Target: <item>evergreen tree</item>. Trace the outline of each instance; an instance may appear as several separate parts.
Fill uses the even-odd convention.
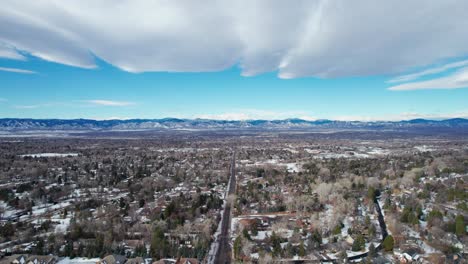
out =
[[[273,232],[270,239],[272,248],[272,254],[274,257],[278,257],[280,256],[282,252],[281,243],[279,236],[278,237],[274,231]]]
[[[462,215],[458,215],[455,220],[455,232],[457,236],[461,236],[465,235],[466,231],[466,225],[465,227],[464,217]]]
[[[242,240],[241,236],[237,236],[237,237],[234,242],[233,247],[234,253],[234,257],[235,259],[239,259],[241,257],[242,245]]]
[[[248,231],[245,227],[243,230],[243,235],[246,239],[251,240],[252,240]]]
[[[352,245],[352,250],[355,251],[360,251],[364,249],[365,245],[365,241],[364,237],[360,234],[354,240],[354,241]]]
[[[394,238],[390,235],[389,235],[384,239],[383,243],[383,247],[385,250],[386,251],[392,251],[394,246]]]
[[[169,246],[168,242],[165,237],[163,231],[160,227],[156,227],[153,232],[152,234],[151,243],[151,248],[150,252],[152,257],[158,259],[166,257],[168,254],[168,250]]]
[[[298,248],[298,255],[302,257],[306,255],[304,254],[306,254],[304,244],[302,240]]]
[[[373,243],[370,243],[369,250],[368,254],[369,258],[373,258],[376,257],[377,253],[376,249]]]
[[[38,255],[43,255],[44,253],[44,243],[43,239],[39,238],[37,242],[36,243],[36,244],[35,248],[33,252]]]

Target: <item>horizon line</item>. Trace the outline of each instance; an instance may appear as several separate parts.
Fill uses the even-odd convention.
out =
[[[462,119],[468,121],[468,117],[425,118],[421,117],[417,118],[401,119],[367,119],[369,120],[361,119],[362,120],[357,119],[353,120],[333,119],[322,118],[314,119],[291,118],[275,119],[264,119],[260,118],[256,119],[227,119],[205,118],[185,118],[173,117],[151,118],[106,118],[102,119],[78,117],[79,118],[47,118],[7,117],[0,117],[0,120],[4,120],[8,119],[13,120],[58,120],[62,121],[85,120],[102,122],[107,121],[125,121],[140,120],[159,121],[163,120],[172,119],[187,121],[193,121],[197,120],[206,121],[216,121],[239,122],[262,121],[286,121],[295,120],[307,122],[327,121],[352,122],[364,122],[368,123],[379,122],[399,122],[419,120],[432,121],[445,121],[457,119]]]

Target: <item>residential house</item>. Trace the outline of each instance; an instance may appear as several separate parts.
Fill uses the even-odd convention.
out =
[[[103,264],[122,264],[126,263],[127,260],[125,256],[119,255],[112,254],[114,255],[109,255],[102,259],[100,263]]]
[[[26,264],[55,264],[58,262],[58,258],[54,256],[48,255],[34,255],[32,256],[31,256],[27,259]]]
[[[175,264],[199,264],[199,261],[197,259],[193,258],[179,258],[176,262]]]
[[[175,264],[176,262],[176,260],[172,259],[161,259],[157,261],[152,263],[153,264]]]
[[[13,255],[4,258],[0,260],[0,264],[26,264],[26,263],[28,256],[26,255]]]
[[[126,264],[145,264],[145,260],[141,257],[134,257],[136,258],[131,258],[127,260]]]

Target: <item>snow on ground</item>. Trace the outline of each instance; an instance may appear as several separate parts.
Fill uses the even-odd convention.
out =
[[[336,158],[334,159],[341,158],[367,158],[371,157],[367,154],[355,152],[351,151],[352,152],[340,153],[335,153],[331,152],[325,153],[321,153],[314,157],[317,157],[315,158],[331,159]]]
[[[243,215],[237,217],[240,219],[253,219],[266,217],[271,218],[275,218],[279,216],[284,216],[289,214],[290,213],[279,212],[281,213],[271,214],[267,214],[269,213],[263,214],[257,214]]]
[[[285,150],[295,154],[296,153],[297,153],[299,152],[295,149],[293,149],[295,148],[291,146],[288,148],[283,149]]]
[[[381,212],[385,219],[385,213],[383,208],[384,206],[384,202],[380,199],[378,199],[378,203],[381,209]]]
[[[230,230],[231,234],[234,234],[238,227],[240,218],[234,217],[231,220],[231,225]]]
[[[369,151],[367,151],[368,154],[373,155],[385,155],[390,154],[390,151],[388,150],[376,147],[377,148],[373,148]]]
[[[323,153],[317,156],[320,158],[330,159],[333,158],[348,158],[349,156],[348,154],[338,153]]]
[[[250,237],[254,240],[265,240],[266,238],[271,236],[272,235],[272,231],[258,231],[258,233],[256,236],[252,236]]]
[[[344,238],[348,236],[348,232],[351,225],[350,218],[346,217],[343,221],[343,228],[341,230],[341,236]]]
[[[292,173],[296,173],[300,171],[300,165],[296,163],[282,163],[280,162],[276,159],[271,159],[261,162],[256,162],[253,164],[246,164],[247,166],[251,165],[252,166],[261,166],[268,165],[285,166],[288,172]]]
[[[92,259],[84,258],[76,258],[70,259],[69,256],[58,261],[57,264],[95,264],[99,262],[101,260],[98,258],[90,258]]]
[[[259,253],[251,253],[250,255],[251,259],[259,259]]]
[[[214,238],[213,242],[211,243],[209,252],[208,253],[208,258],[207,263],[214,263],[214,259],[217,251],[218,251],[221,232],[222,225],[224,216],[224,211],[227,205],[227,201],[226,197],[228,194],[230,188],[231,182],[231,177],[226,188],[224,192],[223,193],[223,202],[222,207],[220,211],[220,215],[221,217],[217,227],[217,229],[213,236]],[[234,219],[232,219],[230,228],[229,233],[232,238],[233,236],[233,225]]]
[[[70,224],[71,218],[67,218],[63,219],[54,219],[54,222],[58,222],[58,223],[55,228],[55,232],[58,233],[65,233],[67,231]]]
[[[351,156],[352,157],[363,158],[367,158],[371,157],[367,154],[355,152],[350,152],[354,154],[350,154]]]
[[[20,212],[21,212],[20,210],[12,209],[8,204],[3,201],[0,201],[0,209],[1,207],[4,211],[2,215],[2,218],[7,218],[11,217]]]
[[[348,250],[346,251],[348,259],[350,257],[352,257],[356,256],[369,252],[369,248],[371,244],[371,243],[366,243],[365,245],[365,249],[364,249],[360,251],[354,251]],[[372,243],[374,246],[376,248],[381,244],[379,243],[372,242]]]
[[[72,156],[72,157],[80,155],[77,153],[38,153],[36,154],[24,154],[19,156],[22,157],[31,157],[35,158],[46,157],[67,157]]]
[[[425,242],[421,240],[419,240],[418,243],[420,247],[424,250],[425,254],[429,254],[439,252],[434,249],[434,248],[430,246]]]
[[[423,145],[421,146],[415,146],[414,148],[421,152],[432,151],[436,150],[435,149],[430,147],[430,146]]]
[[[367,158],[378,155],[387,155],[391,153],[389,150],[384,149],[377,147],[370,148],[366,147],[357,148],[359,152],[355,151],[352,151],[352,149],[350,149],[345,152],[338,153],[318,150],[316,149],[307,149],[309,148],[304,149],[304,151],[310,154],[312,154],[317,158],[331,159],[332,158]]]
[[[287,168],[287,171],[291,173],[295,173],[299,172],[299,169],[297,164],[295,163],[288,163],[286,164]]]
[[[408,228],[407,231],[406,230],[408,236],[411,237],[416,238],[420,238],[420,234],[412,229],[413,228]]]
[[[313,149],[305,148],[304,151],[310,154],[319,154],[321,151],[317,149]]]
[[[32,214],[35,216],[41,215],[49,211],[58,210],[56,209],[64,208],[71,205],[71,202],[69,201],[65,201],[52,205],[49,204],[45,205],[41,205],[35,206],[31,209],[33,209]]]
[[[279,228],[281,229],[276,230],[276,233],[282,237],[284,238],[288,238],[288,239],[292,237],[294,232],[293,230],[283,228]]]
[[[325,225],[331,221],[332,221],[333,216],[334,206],[329,204],[327,204],[325,205],[325,209],[324,211],[319,213],[320,221]]]

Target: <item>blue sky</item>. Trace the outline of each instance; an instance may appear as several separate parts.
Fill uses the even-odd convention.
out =
[[[0,105],[2,117],[47,118],[140,118],[183,117],[233,118],[237,115],[243,118],[287,118],[291,117],[316,118],[335,118],[339,119],[369,117],[390,117],[414,113],[424,114],[436,116],[461,112],[467,108],[468,89],[415,90],[411,91],[393,91],[386,89],[392,85],[385,82],[390,78],[384,76],[326,79],[314,78],[280,79],[275,72],[251,77],[241,77],[239,68],[235,67],[220,72],[206,73],[129,73],[116,68],[101,61],[97,69],[82,69],[31,58],[27,61],[0,60],[1,67],[18,68],[25,68],[38,72],[34,74],[24,74],[0,71],[0,77],[2,81],[2,101]],[[92,100],[110,101],[100,103]]]
[[[174,17],[192,8],[191,4],[169,5],[163,1],[150,2],[145,6],[136,6],[130,1],[123,1],[124,9],[129,10],[131,23],[141,23],[145,30],[126,28],[124,18],[119,27],[101,22],[115,20],[120,10],[96,12],[84,22],[80,1],[50,5],[8,0],[0,16],[6,27],[0,28],[0,117],[37,118],[91,118],[96,119],[125,118],[161,118],[165,117],[235,119],[282,119],[287,118],[357,120],[393,120],[417,118],[437,118],[468,117],[468,37],[460,37],[459,31],[464,29],[453,26],[448,30],[425,32],[426,28],[440,28],[438,24],[422,26],[415,25],[407,36],[419,40],[408,43],[401,28],[394,28],[392,21],[378,21],[386,34],[380,36],[373,33],[375,28],[363,28],[362,24],[344,26],[341,15],[333,5],[321,1],[308,9],[318,11],[305,14],[301,11],[308,1],[299,3],[297,10],[281,8],[281,4],[258,5],[276,16],[295,17],[291,23],[304,25],[303,32],[289,33],[288,27],[274,24],[268,17],[245,21],[245,11],[222,16],[223,6],[210,16],[223,30],[214,29],[211,22],[189,17],[185,24],[167,14],[174,11]],[[424,16],[442,10],[453,8],[444,24],[468,23],[465,15],[456,13],[461,2],[449,1],[443,6],[436,4]],[[150,7],[166,10],[164,21],[140,14]],[[357,13],[375,14],[371,2],[361,1],[363,6],[354,7]],[[443,37],[451,33],[455,39],[437,43],[429,42],[434,34]],[[395,11],[400,20],[405,20],[407,15],[402,8]],[[363,43],[362,39],[372,33],[373,42]],[[402,39],[389,39],[387,34],[402,35]],[[64,10],[68,12],[71,19],[60,16]],[[97,1],[100,8],[104,8],[107,1]],[[233,34],[225,35],[233,23]],[[356,32],[348,36],[349,26]],[[237,7],[224,7],[230,12]],[[320,27],[314,24],[320,17]],[[200,9],[200,13],[213,11]],[[256,34],[266,34],[257,39]]]

